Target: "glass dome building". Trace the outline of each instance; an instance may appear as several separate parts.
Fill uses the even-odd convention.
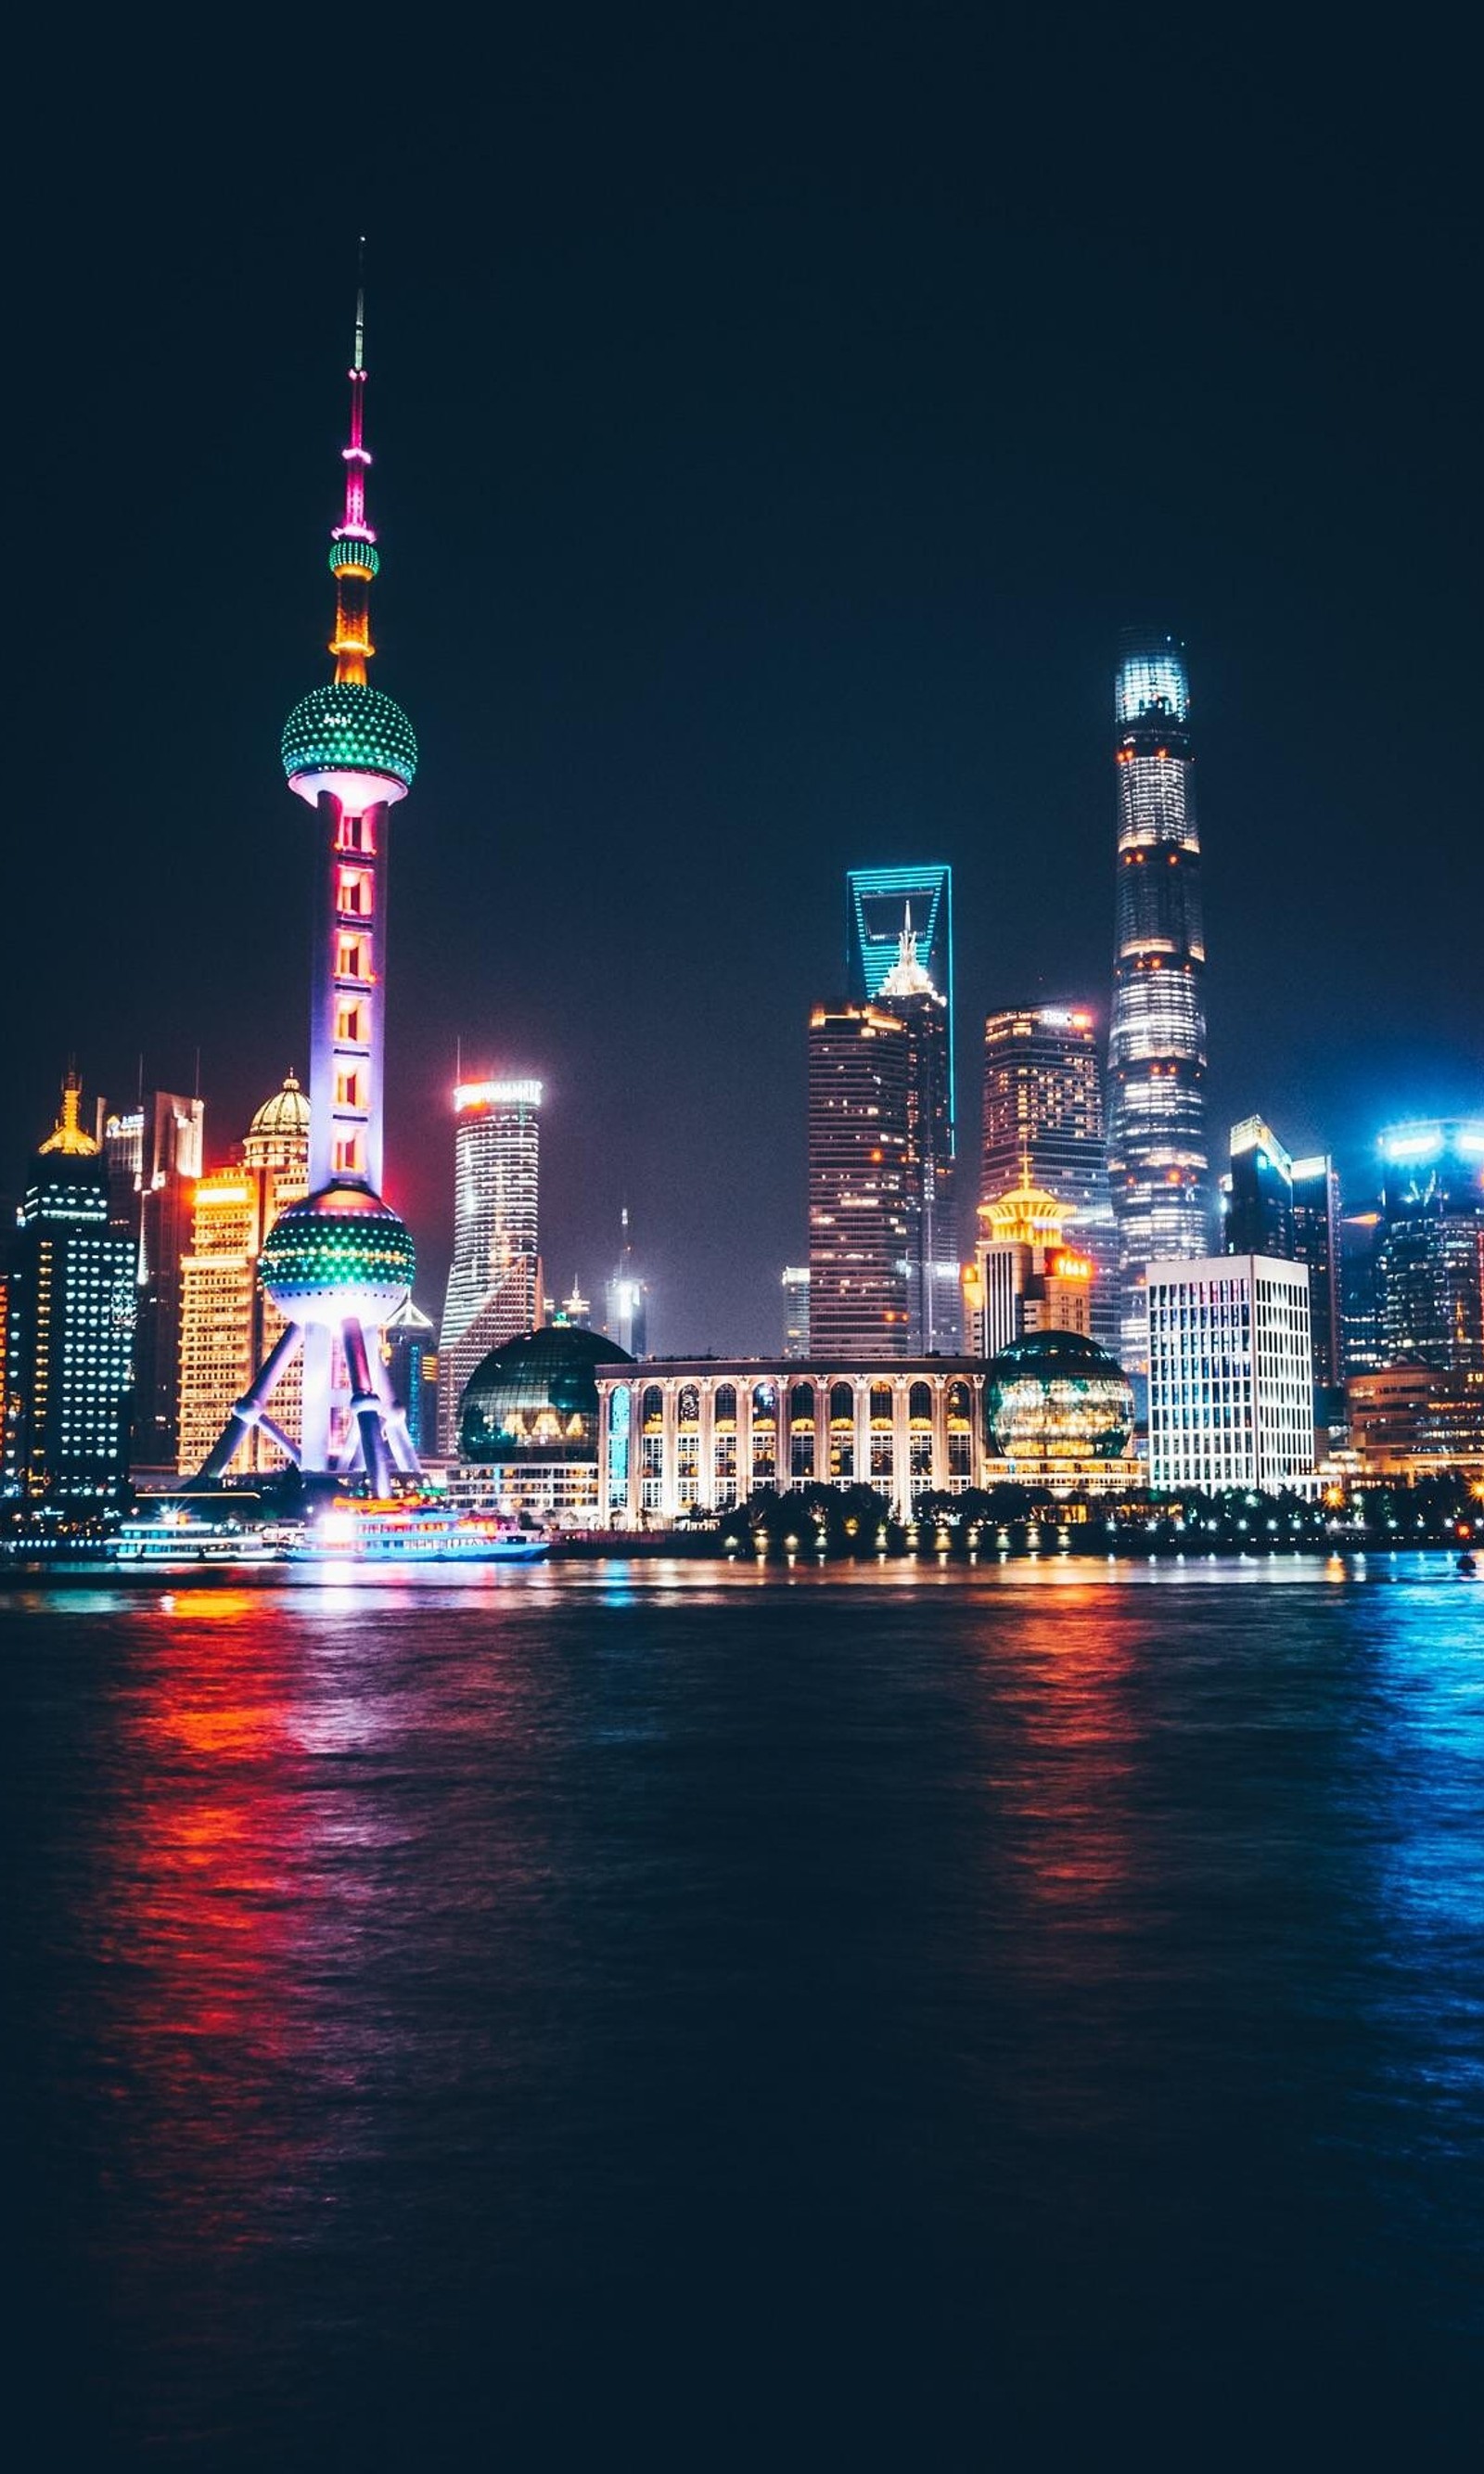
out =
[[[598,1399],[595,1369],[634,1363],[625,1350],[599,1333],[555,1324],[528,1332],[493,1349],[477,1366],[463,1392],[459,1424],[459,1458],[465,1463],[591,1462],[596,1472],[598,1444]]]
[[[1030,1335],[1005,1349],[989,1365],[984,1392],[986,1443],[993,1456],[1048,1469],[1062,1462],[1118,1461],[1128,1453],[1134,1428],[1132,1387],[1117,1363],[1091,1340],[1073,1332],[1054,1329]]]

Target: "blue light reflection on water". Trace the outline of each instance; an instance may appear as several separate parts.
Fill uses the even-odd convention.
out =
[[[1484,1598],[1433,1556],[1371,1564],[1083,1564],[830,1568],[612,1561],[468,1584],[35,1594],[0,1607],[9,1719],[5,1818],[17,1855],[11,2117],[23,2126],[18,2188],[51,2319],[85,2351],[120,2449],[152,2430],[169,2463],[351,2445],[404,2462],[436,2407],[499,2435],[600,2393],[637,2409],[769,2387],[861,2450],[921,2388],[977,2430],[1085,2394],[1139,2392],[1144,2417],[1217,2389],[1292,2417],[1323,2394],[1330,2429],[1377,2427],[1388,2403],[1459,2405],[1479,2338]]]

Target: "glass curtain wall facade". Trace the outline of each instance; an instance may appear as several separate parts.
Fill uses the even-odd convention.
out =
[[[989,1206],[1025,1184],[1053,1195],[1072,1220],[1069,1243],[1093,1265],[1091,1332],[1100,1345],[1116,1354],[1120,1339],[1116,1276],[1116,1244],[1108,1188],[1102,1065],[1096,1015],[1081,1005],[1000,1008],[985,1021],[981,1205]]]
[[[904,1020],[872,1006],[817,1007],[810,1024],[808,1116],[811,1349],[840,1355],[904,1356],[909,1352],[909,1128],[910,1038]]]
[[[1484,1366],[1484,1121],[1454,1120],[1395,1128],[1381,1139],[1383,1177],[1379,1255],[1382,1338],[1388,1364],[1410,1360],[1448,1372]]]
[[[535,1327],[542,1292],[538,1244],[539,1129],[542,1085],[538,1080],[519,1079],[461,1084],[455,1090],[455,1198],[454,1243],[439,1341],[439,1444],[447,1456],[456,1450],[459,1400],[474,1370],[492,1348]]]
[[[1114,991],[1109,1044],[1108,1170],[1116,1232],[1121,1322],[1120,1360],[1131,1373],[1147,1371],[1146,1271],[1150,1262],[1204,1257],[1212,1241],[1213,1220],[1205,1102],[1204,952],[1186,665],[1182,646],[1173,636],[1126,636],[1115,685],[1116,762],[1119,805]]]
[[[915,931],[904,923],[896,962],[881,982],[880,1002],[904,1023],[908,1039],[907,1269],[910,1350],[916,1354],[956,1350],[961,1344],[962,1323],[955,1206],[955,1139],[952,1109],[948,1004],[918,957]]]
[[[194,1188],[204,1167],[204,1103],[198,1098],[159,1091],[145,1095],[132,1111],[108,1117],[103,1137],[113,1218],[129,1233],[136,1252],[136,1307],[133,1350],[132,1459],[136,1467],[175,1469],[178,1456],[182,1319],[182,1263],[190,1247]]]

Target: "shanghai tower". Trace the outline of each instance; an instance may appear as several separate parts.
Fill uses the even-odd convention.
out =
[[[1172,635],[1145,632],[1126,635],[1115,679],[1116,762],[1119,806],[1114,989],[1109,1038],[1108,1168],[1116,1228],[1122,1364],[1133,1375],[1147,1369],[1145,1273],[1150,1261],[1204,1257],[1211,1245],[1211,1196],[1205,1119],[1204,952],[1189,717],[1189,689],[1182,643]]]

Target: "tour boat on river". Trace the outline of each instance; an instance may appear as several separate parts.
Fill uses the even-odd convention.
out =
[[[111,1563],[153,1567],[184,1567],[203,1564],[224,1565],[263,1564],[280,1561],[280,1551],[259,1530],[244,1528],[235,1523],[202,1519],[181,1510],[171,1509],[123,1520],[116,1536],[102,1542],[101,1551]]]
[[[313,1519],[285,1548],[290,1562],[308,1564],[445,1563],[533,1563],[548,1554],[550,1541],[545,1531],[523,1528],[518,1522],[496,1514],[461,1513],[442,1503],[403,1501],[337,1501]]]

